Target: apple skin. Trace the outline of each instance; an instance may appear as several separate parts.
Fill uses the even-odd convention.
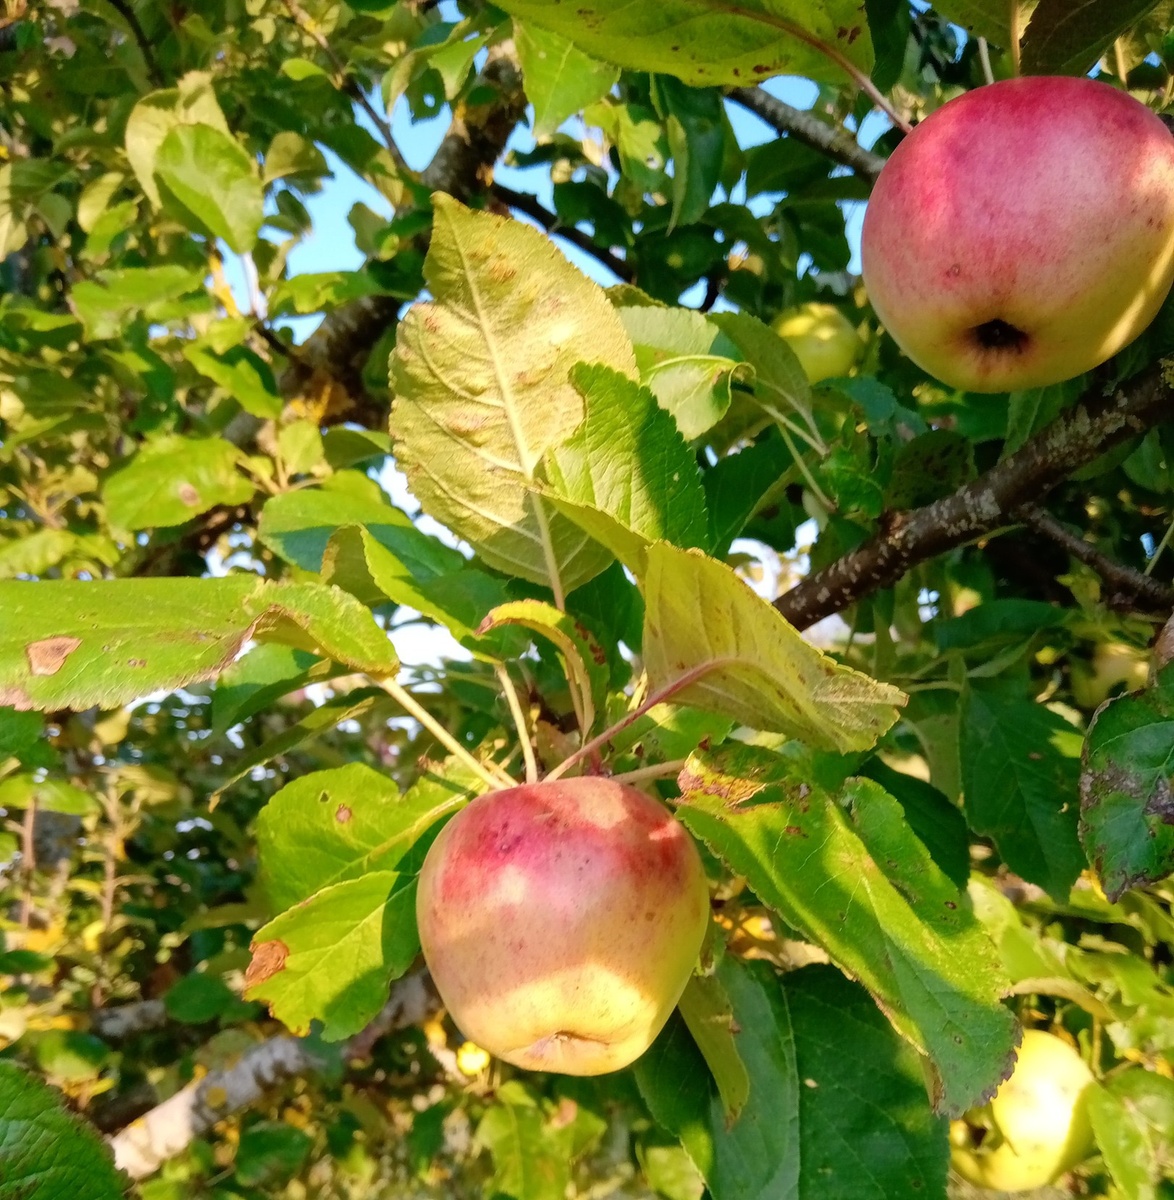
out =
[[[444,827],[426,856],[417,888],[417,919],[423,953],[442,1000],[464,1035],[496,1056],[523,1068],[577,1075],[599,1074],[624,1068],[647,1049],[671,1014],[694,968],[710,918],[709,888],[697,848],[680,823],[658,802],[634,788],[599,776],[520,786],[476,798]]]
[[[1007,1192],[1024,1191],[1045,1186],[1082,1161],[1093,1148],[1093,1136],[1086,1108],[1088,1089],[1094,1077],[1082,1058],[1067,1042],[1043,1030],[1025,1031],[1014,1071],[998,1090],[988,1107],[952,1124],[951,1165],[964,1179],[979,1186]],[[971,1129],[985,1124],[991,1127],[976,1149],[973,1145]]]
[[[783,311],[772,321],[772,328],[790,345],[811,384],[830,378],[847,375],[858,360],[861,344],[856,329],[840,309],[828,303],[812,302],[799,307]]]
[[[1082,708],[1096,710],[1120,684],[1125,684],[1125,692],[1143,689],[1148,682],[1150,659],[1148,652],[1119,641],[1097,643],[1090,664],[1077,659],[1071,663],[1070,676],[1073,697]]]
[[[880,173],[867,207],[862,234],[863,275],[870,299],[882,323],[908,357],[944,384],[974,392],[1002,392],[1054,384],[1093,369],[1138,336],[1157,313],[1174,280],[1174,138],[1159,118],[1127,94],[1087,78],[1023,77],[981,87],[945,103],[900,143]]]

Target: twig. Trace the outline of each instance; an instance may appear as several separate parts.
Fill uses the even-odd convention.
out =
[[[128,0],[109,0],[110,6],[123,18],[134,38],[144,59],[150,78],[157,88],[165,87],[165,81],[154,53],[154,49],[139,21],[137,15]]]
[[[755,114],[778,132],[792,137],[870,180],[876,180],[885,162],[884,158],[860,146],[846,130],[824,123],[811,113],[796,108],[776,98],[761,88],[736,88],[728,93],[728,97]]]
[[[362,108],[379,132],[398,172],[404,179],[415,179],[417,174],[409,168],[396,143],[390,124],[373,106],[360,85],[350,74],[347,64],[335,51],[312,17],[305,10],[297,0],[282,0],[284,6],[297,26],[317,44],[333,65],[336,75],[336,83]]]
[[[1093,395],[1070,409],[999,464],[951,495],[919,509],[883,515],[878,534],[777,598],[774,606],[800,630],[899,580],[915,565],[1016,521],[1014,514],[1022,505],[1038,501],[1074,472],[1112,447],[1169,416],[1171,393],[1158,364],[1108,396]]]
[[[984,37],[977,38],[978,52],[985,80],[987,84],[993,84],[995,81],[989,50],[989,45]]]
[[[548,233],[561,238],[590,255],[605,266],[618,278],[625,282],[632,282],[636,276],[631,264],[596,244],[590,236],[574,226],[564,225],[556,214],[548,210],[532,195],[514,190],[495,181],[490,188],[490,194],[504,204],[532,218],[545,228]]]
[[[492,764],[484,764],[475,757],[406,690],[393,680],[384,679],[373,681],[433,735],[452,755],[460,760],[492,789],[515,786],[515,781]]]
[[[1070,530],[1053,516],[1037,505],[1030,503],[1021,506],[1015,514],[1030,528],[1062,546],[1075,558],[1094,570],[1113,591],[1107,602],[1110,607],[1116,609],[1133,607],[1138,602],[1144,602],[1154,610],[1169,610],[1174,607],[1174,589],[1107,556],[1092,544]]]
[[[516,728],[525,766],[525,774],[526,782],[531,784],[538,781],[538,769],[528,723],[525,718],[517,691],[505,665],[501,663],[494,663],[494,670],[505,697]]]
[[[626,772],[615,774],[610,777],[612,781],[629,784],[676,775],[685,767],[687,759],[679,759],[656,764],[652,764]]]

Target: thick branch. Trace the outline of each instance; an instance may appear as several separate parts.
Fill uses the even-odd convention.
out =
[[[825,123],[810,113],[796,108],[774,97],[761,88],[736,88],[728,93],[729,97],[758,116],[781,134],[790,136],[853,170],[858,174],[870,180],[876,180],[886,159],[861,147],[847,131]]]
[[[1171,411],[1172,393],[1159,364],[1108,396],[1090,396],[1065,413],[999,464],[952,495],[916,510],[885,514],[878,534],[775,600],[775,607],[796,627],[803,629],[879,590],[891,586],[917,564],[1019,520],[1015,515],[1022,505],[1038,501],[1079,468],[1091,462],[1112,447],[1157,423]]]
[[[258,1101],[267,1090],[322,1066],[308,1041],[281,1034],[248,1050],[232,1065],[198,1079],[132,1123],[111,1139],[116,1164],[137,1181],[155,1172],[165,1161],[179,1154],[226,1117]],[[426,973],[419,971],[396,983],[386,1006],[368,1029],[360,1033],[344,1047],[344,1059],[352,1060],[366,1057],[379,1036],[424,1021],[439,1005]]]
[[[550,233],[574,245],[599,261],[621,280],[625,282],[632,282],[635,277],[632,266],[606,249],[597,245],[591,237],[576,227],[562,224],[558,216],[541,205],[535,196],[519,192],[495,182],[490,189],[491,195],[506,205],[534,219]]]
[[[1141,605],[1147,609],[1167,611],[1174,607],[1174,589],[1107,556],[1094,545],[1072,531],[1053,516],[1035,504],[1021,505],[1016,514],[1027,526],[1065,548],[1071,556],[1087,565],[1101,577],[1110,590],[1105,599],[1110,608],[1127,610]]]

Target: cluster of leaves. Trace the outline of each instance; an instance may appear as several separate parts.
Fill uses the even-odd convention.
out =
[[[816,84],[813,120],[853,136],[871,107],[863,81],[915,117],[983,79],[976,35],[1008,72],[1016,27],[1029,70],[1103,70],[1159,106],[1170,97],[1168,5],[1089,3],[1076,21],[1048,0],[1011,23],[1006,3],[809,0],[781,19],[772,4],[333,3],[266,0],[183,9],[145,1],[16,11],[0,28],[0,621],[0,887],[0,1156],[0,1197],[47,1168],[47,1194],[117,1195],[104,1154],[33,1075],[43,1076],[125,1152],[146,1127],[131,1120],[293,1031],[314,1070],[157,1156],[142,1199],[499,1194],[527,1200],[581,1193],[670,1197],[944,1197],[948,1119],[989,1095],[1010,1065],[1017,1016],[1076,1038],[1101,1077],[1091,1105],[1099,1152],[1083,1173],[1086,1193],[1145,1200],[1174,1177],[1173,825],[1169,797],[1174,671],[1097,711],[1111,689],[1142,685],[1154,621],[1109,610],[1092,570],[1022,530],[939,556],[846,611],[824,654],[747,583],[756,566],[826,566],[881,528],[892,512],[932,503],[1000,461],[1080,397],[1089,380],[993,400],[947,392],[898,355],[852,275],[847,221],[869,180],[792,136],[744,148],[725,92],[788,71]],[[663,1036],[633,1071],[593,1081],[520,1077],[481,1059],[440,1016],[368,1042],[417,955],[413,880],[432,836],[469,797],[522,772],[522,740],[544,773],[592,758],[614,773],[665,766],[658,788],[706,850],[721,933]],[[1168,428],[1136,437],[1058,490],[1048,503],[1123,565],[1154,570],[1172,510]],[[833,301],[862,333],[859,371],[814,387],[768,323],[785,306]],[[361,267],[306,275],[290,270],[319,191],[347,172],[376,190],[348,216]],[[409,169],[375,100],[425,126],[450,109],[456,134],[423,173]],[[623,281],[605,292],[507,208],[535,214]],[[1169,310],[1112,368],[1123,382],[1174,347]],[[422,625],[447,631],[450,656],[403,670],[394,647]],[[514,169],[544,173],[552,210],[487,178],[502,151]],[[389,500],[392,463],[433,525]],[[282,323],[316,313],[323,324],[299,345]],[[532,136],[506,143],[529,102]]]

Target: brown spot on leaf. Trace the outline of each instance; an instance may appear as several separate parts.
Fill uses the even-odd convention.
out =
[[[144,668],[147,664],[147,660],[138,658],[127,659],[127,666],[134,668]]]
[[[19,711],[27,711],[33,707],[31,699],[28,694],[21,689],[13,687],[0,687],[0,707],[11,707]]]
[[[186,506],[194,508],[200,504],[201,500],[198,490],[191,483],[185,482],[178,487],[178,494],[179,498]]]
[[[352,817],[352,810],[346,804],[338,806],[335,816],[336,822],[340,824],[345,824],[349,823]]]
[[[277,939],[260,943],[254,942],[251,947],[252,958],[245,974],[246,991],[263,984],[283,969],[290,950],[283,941]]]
[[[58,636],[29,643],[25,649],[31,672],[34,676],[51,676],[59,671],[68,657],[82,645],[81,640],[75,637]]]

